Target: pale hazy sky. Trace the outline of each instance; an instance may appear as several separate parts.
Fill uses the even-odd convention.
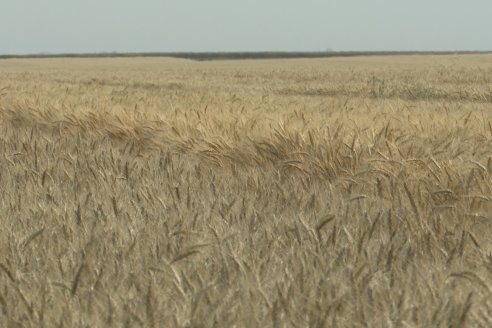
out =
[[[0,54],[104,52],[205,51],[321,51],[329,48],[338,51],[367,50],[492,50],[492,0],[303,0],[133,0],[0,0]]]

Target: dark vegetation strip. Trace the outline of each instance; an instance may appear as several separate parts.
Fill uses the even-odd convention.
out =
[[[30,54],[24,55],[10,54],[0,55],[0,59],[25,58],[103,58],[126,57],[170,57],[196,60],[200,61],[215,60],[230,60],[253,59],[282,59],[305,58],[319,58],[342,57],[367,56],[396,55],[445,55],[468,54],[491,54],[492,51],[337,51],[331,52],[328,52],[160,52],[138,53],[75,53],[53,54]]]

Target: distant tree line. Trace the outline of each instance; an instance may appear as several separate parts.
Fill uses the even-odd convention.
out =
[[[0,59],[19,58],[101,58],[124,57],[170,57],[196,60],[200,61],[221,60],[258,59],[276,59],[311,58],[345,57],[362,56],[399,55],[441,55],[464,54],[481,54],[492,53],[492,51],[336,51],[314,52],[282,52],[277,52],[177,52],[121,53],[114,52],[108,53],[76,53],[54,54],[40,54],[18,55],[0,55]]]

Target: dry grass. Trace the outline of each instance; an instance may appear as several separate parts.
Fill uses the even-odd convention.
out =
[[[103,327],[107,326],[186,327],[490,327],[492,323],[492,56],[488,55],[461,56],[414,56],[308,60],[246,61],[202,63],[173,59],[43,59],[0,61],[0,219],[0,326],[5,327]]]

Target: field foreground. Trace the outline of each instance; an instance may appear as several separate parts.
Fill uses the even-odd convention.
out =
[[[410,56],[298,60],[197,62],[178,59],[12,59],[0,61],[0,326],[5,327],[136,327],[491,327],[492,319],[492,55]]]

